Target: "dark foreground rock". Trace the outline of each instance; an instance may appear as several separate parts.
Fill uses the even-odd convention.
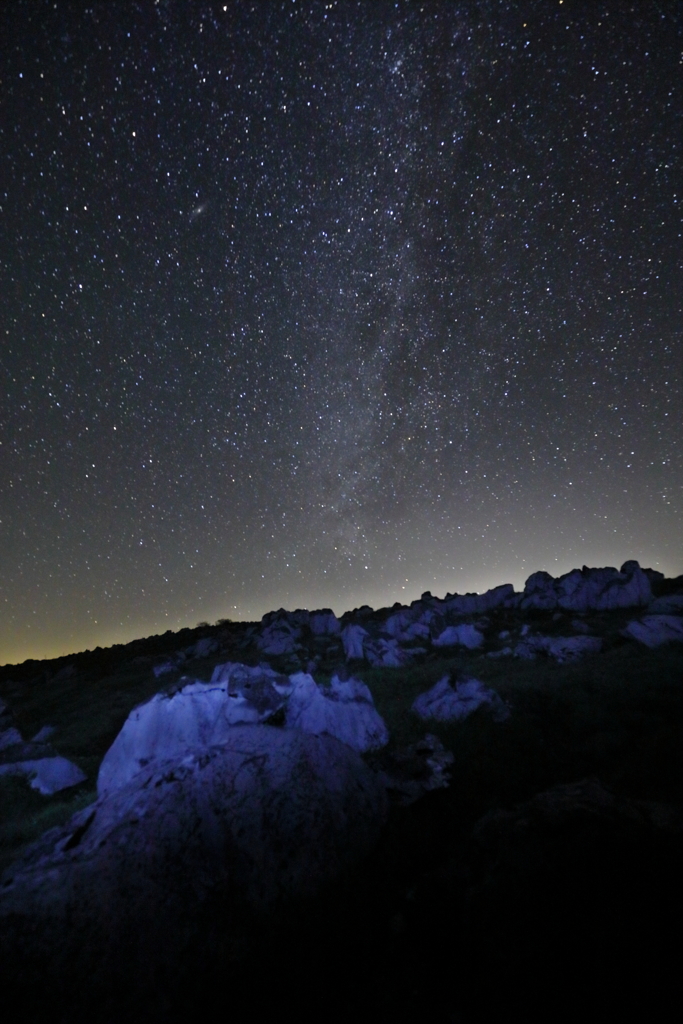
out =
[[[24,988],[24,999],[38,988],[67,991],[70,1005],[80,991],[91,1014],[86,993],[101,993],[105,1002],[125,993],[147,992],[173,990],[173,977],[204,940],[204,922],[231,935],[231,921],[256,916],[284,903],[310,898],[369,853],[377,840],[386,816],[387,799],[384,787],[355,751],[333,738],[257,725],[233,727],[228,744],[192,750],[179,760],[155,762],[127,784],[75,815],[66,827],[51,830],[3,875],[0,891],[0,959],[7,982]]]
[[[212,1014],[223,999],[233,1020],[269,1019],[290,1005],[299,1021],[394,1021],[433,1018],[456,1024],[476,1024],[510,1017],[533,1021],[621,1018],[626,1012],[664,1021],[676,988],[681,947],[680,865],[683,846],[682,816],[672,807],[614,796],[594,778],[548,790],[511,808],[496,810],[458,831],[452,790],[436,790],[407,808],[395,808],[373,853],[310,901],[273,903],[268,912],[245,917],[235,911],[240,895],[215,888],[192,915],[177,910],[196,899],[207,873],[188,852],[175,850],[181,866],[176,870],[162,854],[164,834],[124,855],[129,874],[123,881],[111,867],[112,849],[122,834],[70,831],[62,858],[76,864],[80,845],[97,858],[96,833],[111,847],[100,882],[89,882],[90,906],[71,900],[69,914],[55,915],[54,884],[61,893],[74,881],[60,882],[59,856],[24,864],[13,885],[39,895],[32,916],[3,896],[2,959],[6,1000],[20,987],[25,1020],[135,1020],[177,1022]],[[320,854],[307,852],[315,877],[326,874],[321,862],[338,847],[323,838]],[[146,887],[141,904],[135,886],[144,864],[154,879],[152,908]],[[273,833],[268,832],[272,860],[290,877]],[[301,866],[305,854],[290,847],[289,854]],[[307,750],[321,738],[301,735]],[[120,899],[138,912],[122,915]],[[17,959],[17,942],[32,958]],[[247,889],[257,858],[243,876]],[[100,924],[95,932],[90,923],[95,910]]]

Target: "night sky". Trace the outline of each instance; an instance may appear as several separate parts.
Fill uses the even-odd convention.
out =
[[[253,619],[272,608],[381,606],[431,592],[482,590],[544,568],[555,575],[577,565],[617,565],[631,557],[673,576],[682,572],[682,275],[683,9],[679,2],[536,0],[525,2],[245,2],[4,0],[0,13],[0,306],[2,313],[0,413],[0,662],[50,656],[222,618]]]

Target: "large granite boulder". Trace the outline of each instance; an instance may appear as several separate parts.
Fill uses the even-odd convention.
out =
[[[153,762],[125,784],[75,815],[66,826],[50,830],[3,874],[0,889],[0,959],[16,979],[34,976],[43,991],[67,974],[89,984],[148,985],[182,963],[183,954],[202,937],[201,922],[219,906],[222,921],[240,908],[259,911],[285,900],[311,896],[373,849],[388,811],[385,787],[354,750],[332,737],[255,725],[234,727],[223,745],[197,747],[176,758]]]
[[[286,722],[287,727],[315,734],[328,734],[347,744],[355,750],[362,752],[383,747],[388,743],[389,733],[383,720],[375,709],[371,693],[366,685],[355,679],[341,680],[334,675],[328,688],[319,687],[309,674],[300,673],[291,677],[293,688],[287,705]]]
[[[463,926],[497,964],[507,964],[511,978],[525,972],[531,993],[540,983],[536,971],[549,978],[549,990],[558,985],[556,971],[566,972],[567,980],[585,979],[585,987],[591,999],[610,968],[628,986],[630,971],[644,971],[654,948],[657,960],[668,948],[673,964],[678,944],[671,945],[671,927],[678,928],[681,903],[678,877],[683,837],[683,816],[675,807],[614,795],[596,779],[585,779],[574,783],[557,785],[512,808],[489,811],[472,831],[468,873],[460,869],[457,877],[466,894],[467,914]],[[534,1019],[545,1019],[547,1002],[543,1013]]]
[[[173,694],[160,693],[132,711],[101,764],[98,779],[98,791],[100,795],[123,785],[154,759],[164,760],[183,755],[189,749],[223,743],[227,740],[231,729],[240,724],[263,722],[282,707],[291,689],[289,679],[266,667],[251,669],[243,665],[230,663],[216,667],[211,683],[190,681]]]

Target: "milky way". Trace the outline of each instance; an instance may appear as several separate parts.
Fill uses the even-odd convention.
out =
[[[175,0],[112,4],[15,0],[2,5],[1,301],[3,314],[0,536],[1,660],[57,654],[223,617],[254,618],[273,607],[352,607],[523,581],[533,570],[611,564],[633,557],[673,576],[681,571],[682,248],[683,16],[679,5],[534,0],[523,5],[494,2],[183,3]]]

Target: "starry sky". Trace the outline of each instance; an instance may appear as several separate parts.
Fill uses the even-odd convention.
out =
[[[578,565],[618,565],[633,557],[672,576],[682,572],[682,273],[683,9],[678,2],[607,0],[248,2],[5,0],[0,13],[0,309],[0,662],[52,656],[220,618],[252,619],[275,607],[385,605],[432,593],[477,591],[545,569],[556,575]]]

